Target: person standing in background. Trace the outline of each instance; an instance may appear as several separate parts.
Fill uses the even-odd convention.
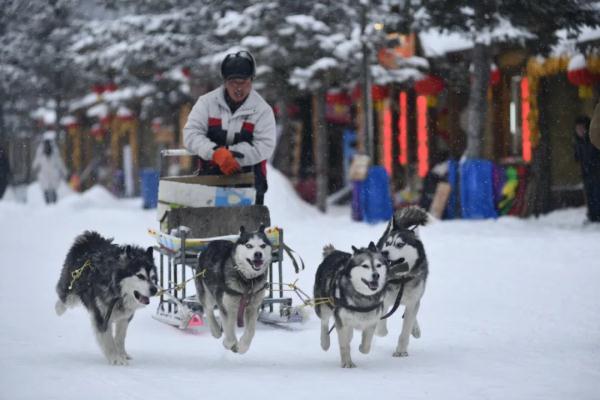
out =
[[[587,216],[589,221],[597,223],[600,222],[600,151],[591,143],[589,134],[590,120],[587,116],[581,116],[576,119],[575,126],[575,159],[580,162],[584,189],[588,209]]]
[[[44,193],[45,200],[48,205],[57,201],[57,190],[61,181],[65,180],[67,176],[67,170],[60,156],[58,149],[54,140],[54,132],[45,132],[43,140],[37,148],[32,168],[34,173],[37,174],[37,179]]]
[[[589,130],[589,135],[590,141],[596,148],[596,149],[600,150],[600,101],[595,107]]]

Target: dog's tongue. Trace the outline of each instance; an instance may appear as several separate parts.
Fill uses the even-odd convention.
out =
[[[138,301],[143,304],[147,305],[150,303],[150,299],[147,297],[136,291],[134,293]]]

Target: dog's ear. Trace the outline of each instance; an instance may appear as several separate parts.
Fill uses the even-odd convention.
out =
[[[377,252],[378,250],[378,249],[374,242],[372,240],[369,244],[368,249],[373,252]]]
[[[359,249],[356,247],[352,245],[351,247],[353,251],[354,255],[355,254],[359,252]]]
[[[127,258],[132,258],[132,249],[130,245],[127,245],[125,249],[125,254]]]
[[[243,235],[245,232],[245,228],[242,224],[242,226],[240,226],[240,235]]]
[[[258,232],[264,233],[265,227],[264,223],[263,225],[262,223],[258,229]]]
[[[151,246],[146,249],[146,254],[152,261],[153,259],[153,247]]]

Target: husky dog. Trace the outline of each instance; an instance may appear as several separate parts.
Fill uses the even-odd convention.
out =
[[[407,350],[410,334],[417,338],[421,335],[420,328],[416,318],[424,291],[428,274],[428,264],[423,244],[415,231],[418,226],[425,225],[428,221],[428,214],[421,208],[414,206],[399,210],[395,213],[386,230],[378,243],[378,247],[387,259],[390,265],[390,272],[388,276],[384,305],[388,314],[379,322],[376,332],[378,336],[384,336],[388,333],[385,318],[393,313],[400,304],[405,305],[402,329],[395,352],[393,353],[393,357],[403,357],[408,356]]]
[[[112,239],[106,239],[96,232],[87,231],[76,238],[66,257],[56,289],[59,298],[55,307],[56,313],[61,316],[68,308],[82,302],[90,314],[94,331],[100,347],[110,364],[119,365],[126,365],[130,357],[125,350],[124,344],[128,326],[136,310],[149,304],[149,298],[157,293],[156,275],[151,246],[145,250],[136,246],[120,246],[112,243]],[[115,327],[113,335],[113,323]]]
[[[223,342],[224,347],[234,352],[242,354],[247,352],[254,336],[259,308],[265,295],[267,280],[267,273],[272,257],[272,245],[264,232],[264,226],[261,225],[257,232],[247,232],[242,225],[239,237],[236,242],[221,240],[212,241],[198,257],[198,271],[206,270],[205,274],[196,278],[195,282],[199,301],[202,305],[212,334],[215,338],[219,338],[224,330],[225,336]],[[238,327],[245,326],[245,330],[238,343],[236,335],[236,320]],[[214,312],[215,306],[219,309],[220,322],[215,316]]]
[[[369,353],[374,333],[378,322],[383,313],[383,302],[387,272],[387,263],[385,258],[372,241],[367,248],[358,249],[353,246],[353,254],[337,251],[331,246],[326,246],[323,251],[324,259],[318,268],[315,279],[314,294],[316,305],[315,310],[321,321],[321,346],[326,352],[330,347],[329,326],[329,320],[333,315],[340,348],[342,368],[352,368],[356,367],[351,358],[350,351],[350,344],[354,329],[362,330],[362,340],[358,350],[365,354]],[[330,299],[324,303],[322,299]]]

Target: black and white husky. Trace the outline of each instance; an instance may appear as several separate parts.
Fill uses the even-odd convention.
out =
[[[272,257],[272,245],[264,232],[264,225],[256,232],[247,232],[242,225],[240,229],[240,234],[236,242],[221,240],[210,242],[206,249],[198,257],[198,271],[206,270],[205,274],[197,277],[195,281],[199,301],[202,305],[212,334],[215,338],[219,338],[224,333],[223,345],[231,351],[242,354],[247,352],[254,336],[258,315],[258,311],[265,295],[267,280],[267,273]],[[236,320],[239,327],[245,325],[245,330],[239,341],[236,336]],[[219,322],[214,313],[215,306],[219,311]]]
[[[112,239],[107,239],[95,232],[87,231],[76,238],[66,257],[56,289],[59,298],[55,307],[57,314],[62,315],[68,308],[82,302],[90,314],[95,334],[102,351],[111,364],[126,365],[130,356],[126,353],[124,344],[128,326],[136,310],[149,304],[149,298],[157,293],[156,274],[151,247],[145,250],[136,246],[120,246],[112,243]]]
[[[362,340],[358,350],[365,354],[369,353],[373,337],[378,321],[383,314],[384,308],[383,300],[385,292],[385,283],[388,269],[386,259],[372,241],[367,248],[358,249],[353,246],[353,255],[333,249],[330,245],[324,248],[324,259],[317,269],[314,288],[315,310],[321,321],[321,346],[326,352],[330,347],[329,326],[330,317],[334,317],[334,322],[339,342],[342,368],[355,368],[350,353],[350,346],[354,328],[362,331]]]
[[[414,206],[399,210],[395,213],[386,230],[377,245],[389,262],[390,268],[385,295],[385,308],[387,313],[393,312],[401,304],[405,306],[402,328],[396,349],[392,356],[397,357],[403,357],[408,356],[407,348],[409,343],[410,333],[416,338],[421,336],[420,328],[416,318],[420,305],[420,301],[424,293],[428,274],[428,264],[423,244],[416,231],[417,226],[425,225],[428,221],[428,214],[421,208]],[[379,322],[376,332],[378,336],[384,336],[388,334],[385,318]]]

